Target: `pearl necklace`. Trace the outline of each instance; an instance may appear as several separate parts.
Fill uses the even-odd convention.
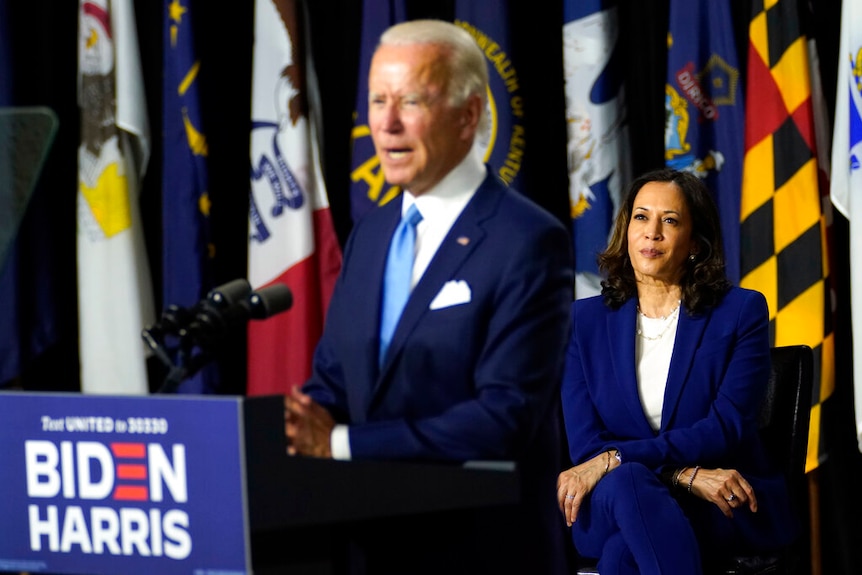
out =
[[[656,341],[662,338],[676,322],[680,307],[679,301],[677,305],[668,315],[657,318],[651,318],[643,314],[638,304],[637,309],[639,315],[638,322],[638,326],[636,332],[639,337],[649,341]],[[659,332],[654,335],[647,335],[641,327],[644,319],[649,320],[658,320],[653,323],[661,322],[663,324]]]

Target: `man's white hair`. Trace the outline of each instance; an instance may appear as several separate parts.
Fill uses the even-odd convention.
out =
[[[406,21],[388,28],[381,36],[378,45],[397,46],[423,44],[431,44],[445,47],[445,63],[449,72],[447,90],[447,97],[451,106],[461,106],[472,94],[481,97],[482,109],[478,128],[480,132],[485,129],[487,121],[485,111],[487,104],[487,95],[489,76],[486,61],[483,53],[471,35],[464,29],[448,21],[429,19]]]

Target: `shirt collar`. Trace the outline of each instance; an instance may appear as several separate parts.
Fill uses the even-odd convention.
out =
[[[434,186],[418,197],[414,197],[408,190],[404,190],[402,204],[402,216],[414,202],[424,218],[431,217],[453,203],[465,203],[475,192],[486,176],[486,169],[477,152],[472,149],[459,164]]]

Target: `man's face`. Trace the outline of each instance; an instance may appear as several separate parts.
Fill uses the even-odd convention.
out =
[[[481,105],[476,97],[459,107],[451,107],[446,92],[449,79],[443,60],[442,48],[436,45],[418,44],[402,46],[380,46],[372,59],[369,77],[369,106],[368,115],[371,134],[387,182],[410,190],[413,195],[421,195],[436,184],[461,161],[471,147]]]

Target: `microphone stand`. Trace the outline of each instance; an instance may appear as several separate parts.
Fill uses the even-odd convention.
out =
[[[169,370],[157,393],[175,393],[183,380],[197,372],[213,359],[215,350],[232,330],[244,326],[251,319],[265,319],[290,308],[292,304],[292,295],[286,285],[277,283],[253,292],[246,279],[237,279],[212,290],[206,297],[191,308],[187,308],[171,305],[165,309],[159,322],[141,332],[145,343]]]
[[[175,393],[182,381],[198,372],[207,363],[212,360],[212,354],[201,348],[198,354],[193,354],[193,349],[186,343],[181,342],[173,352],[175,359],[173,359],[163,338],[165,333],[157,326],[142,330],[142,337],[147,345],[168,369],[166,376],[156,393],[162,394]]]

